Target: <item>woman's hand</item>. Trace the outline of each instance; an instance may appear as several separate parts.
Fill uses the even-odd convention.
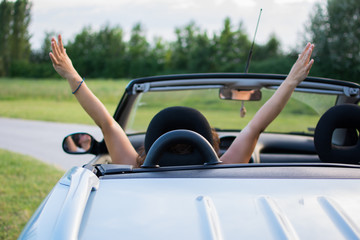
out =
[[[290,72],[287,78],[289,82],[290,84],[290,82],[296,86],[307,77],[312,66],[314,62],[313,58],[310,60],[311,55],[314,48],[313,44],[308,43],[303,51],[299,56],[297,60],[290,71]]]
[[[51,61],[52,61],[54,69],[63,77],[69,80],[74,78],[79,75],[73,66],[71,61],[66,52],[66,51],[63,46],[61,35],[59,35],[58,38],[58,43],[57,43],[55,38],[52,38],[51,41],[52,52],[49,53]]]

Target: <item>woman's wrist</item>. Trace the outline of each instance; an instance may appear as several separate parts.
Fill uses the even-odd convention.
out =
[[[284,85],[289,88],[295,89],[300,82],[294,80],[292,76],[290,75],[284,80],[285,81],[281,84]]]
[[[82,80],[76,88],[76,89],[72,91],[72,94],[75,94],[79,89],[84,82],[85,78],[83,79]]]
[[[76,84],[80,82],[81,80],[82,82],[82,77],[75,71],[76,72],[68,73],[65,77],[68,81],[71,84],[75,83]]]

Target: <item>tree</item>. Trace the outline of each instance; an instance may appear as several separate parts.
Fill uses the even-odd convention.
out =
[[[30,58],[29,68],[27,72],[21,77],[25,77],[44,78],[56,77],[58,76],[54,70],[50,62],[49,52],[51,51],[51,37],[54,37],[58,35],[54,32],[45,32],[44,37],[44,39],[40,49],[31,51]]]
[[[317,4],[313,13],[310,17],[311,22],[307,29],[310,35],[307,40],[314,42],[316,46],[314,53],[316,57],[316,63],[315,67],[319,69],[324,74],[331,77],[360,82],[359,78],[360,76],[360,2],[356,0],[328,0],[326,5]]]
[[[96,35],[96,44],[97,64],[100,64],[101,69],[99,69],[99,73],[98,77],[123,77],[126,73],[125,65],[126,61],[126,44],[123,39],[123,32],[122,28],[118,26],[112,27],[105,25]]]
[[[263,45],[255,44],[253,54],[252,61],[250,66],[251,72],[258,73],[287,74],[296,60],[297,54],[295,54],[296,56],[292,53],[288,55],[284,55],[281,50],[280,46],[280,42],[274,34],[272,34],[267,42]]]
[[[152,61],[150,61],[152,75],[160,74],[164,74],[169,65],[169,56],[171,55],[169,49],[167,42],[166,42],[160,37],[155,37],[153,46],[151,47],[150,54],[150,59],[152,59]]]
[[[127,66],[128,64],[128,77],[138,77],[143,76],[150,75],[151,71],[150,66],[151,66],[150,62],[155,60],[150,58],[150,45],[146,39],[144,30],[141,24],[137,22],[132,29],[130,39],[128,43]]]
[[[214,56],[216,52],[216,49],[211,39],[209,39],[206,32],[200,32],[195,36],[193,46],[191,49],[189,62],[189,70],[192,72],[215,72],[217,69]]]
[[[31,4],[26,0],[18,0],[13,4],[14,8],[13,12],[11,28],[10,43],[10,48],[12,61],[17,60],[27,60],[29,59],[31,47],[29,42],[30,38],[30,33],[29,35],[28,28],[30,23],[31,15]]]
[[[87,77],[125,77],[125,44],[123,40],[123,31],[119,26],[111,27],[106,25],[97,32],[93,31],[90,27],[85,27],[80,33],[75,36],[75,40],[67,44],[68,53],[72,60],[74,65],[80,73]]]
[[[171,44],[171,62],[170,67],[172,71],[179,72],[187,72],[188,70],[188,61],[190,49],[195,31],[197,31],[196,27],[194,22],[190,22],[189,24],[182,28],[176,28],[175,31],[176,37],[176,41]]]
[[[271,34],[270,38],[265,45],[259,45],[255,44],[254,48],[254,52],[257,53],[253,55],[253,58],[255,61],[268,59],[271,58],[275,58],[281,55],[280,45],[280,41],[277,38],[275,34]]]
[[[56,36],[58,35],[54,32],[45,32],[44,35],[44,39],[40,49],[31,51],[30,61],[36,63],[49,63],[50,59],[49,57],[49,53],[51,50],[51,38]]]
[[[0,76],[9,75],[18,75],[24,73],[29,68],[28,64],[31,50],[29,41],[30,39],[30,35],[28,31],[31,15],[31,3],[26,0],[18,0],[14,2],[10,2],[3,0],[0,4],[0,18],[1,22],[0,27]]]
[[[247,59],[248,52],[251,44],[243,28],[242,22],[240,23],[238,29],[233,32],[230,18],[226,18],[224,22],[224,27],[221,32],[220,36],[215,36],[214,40],[216,48],[216,63],[220,71],[225,72],[230,72],[243,71],[245,68],[245,63]]]
[[[201,30],[194,22],[190,22],[189,24],[181,28],[176,28],[175,32],[177,37],[176,41],[171,45],[172,56],[171,57],[171,66],[173,71],[178,72],[206,72],[214,70],[214,59],[215,51],[213,43],[211,39],[209,39],[206,32]]]
[[[11,23],[12,19],[12,5],[14,4],[5,0],[0,3],[0,23],[1,21],[0,28],[0,76],[5,76],[7,73],[9,67],[10,61],[9,40]]]

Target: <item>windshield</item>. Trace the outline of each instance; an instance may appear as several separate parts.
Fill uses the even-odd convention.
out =
[[[149,92],[141,94],[131,113],[127,128],[127,133],[134,133],[145,132],[149,123],[154,115],[164,108],[172,106],[185,106],[197,109],[204,114],[213,128],[224,130],[239,130],[243,129],[262,105],[271,97],[275,90],[267,89],[262,89],[262,99],[259,101],[245,101],[223,100],[219,98],[219,89],[202,89],[200,90],[189,90],[161,92]],[[330,95],[295,92],[283,111],[271,124],[265,131],[270,132],[287,133],[292,132],[308,134],[312,134],[321,115],[329,108],[335,104],[336,99],[336,95]],[[240,116],[242,105],[246,108],[246,113],[244,117]]]

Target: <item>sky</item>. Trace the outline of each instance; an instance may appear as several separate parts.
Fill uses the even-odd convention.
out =
[[[263,44],[267,42],[272,34],[276,35],[285,51],[299,45],[303,41],[304,26],[309,20],[309,16],[315,3],[323,0],[100,0],[32,0],[32,20],[30,26],[31,42],[33,50],[40,48],[45,36],[45,32],[52,32],[61,33],[65,42],[72,39],[86,26],[91,26],[95,31],[107,24],[111,26],[120,26],[125,32],[125,37],[129,38],[130,32],[133,26],[140,22],[145,29],[147,38],[150,43],[155,36],[171,41],[175,39],[175,27],[183,27],[193,21],[203,30],[207,31],[210,37],[215,33],[219,33],[222,29],[225,18],[229,16],[235,29],[241,21],[250,39],[253,38],[260,10],[262,9],[261,19],[256,37],[256,43]]]

